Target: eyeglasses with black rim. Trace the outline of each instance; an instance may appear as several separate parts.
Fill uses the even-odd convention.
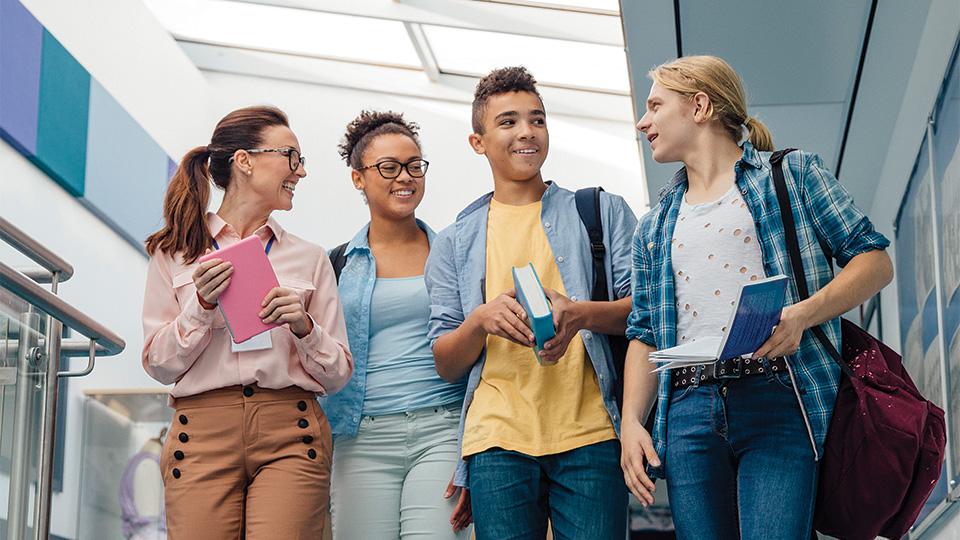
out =
[[[376,168],[381,176],[385,179],[394,179],[398,177],[404,169],[411,177],[418,178],[424,177],[429,166],[429,162],[423,159],[417,158],[404,163],[397,160],[384,160],[374,164],[362,167],[356,170],[364,170],[372,168]]]

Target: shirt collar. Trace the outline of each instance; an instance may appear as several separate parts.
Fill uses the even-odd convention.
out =
[[[672,180],[659,192],[659,198],[661,202],[678,187],[687,184],[687,175],[686,168],[683,167],[675,173]],[[743,150],[740,161],[760,170],[763,166],[760,154],[749,141],[743,143]]]
[[[370,251],[368,235],[371,223],[367,222],[348,243],[344,255],[349,256],[356,249],[364,249]],[[417,224],[427,235],[429,244],[431,245],[436,233],[424,222],[419,219],[415,219]]]
[[[753,146],[750,142],[745,142],[743,145],[743,152],[741,157],[741,161],[759,169],[762,168],[762,160],[760,154]]]
[[[271,237],[275,237],[277,241],[282,241],[284,230],[274,218],[270,216],[264,226],[261,227],[254,232],[263,239],[267,240]],[[207,219],[208,228],[212,238],[218,238],[229,224],[214,212],[207,212]]]

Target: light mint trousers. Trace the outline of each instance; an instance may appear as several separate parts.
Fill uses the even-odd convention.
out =
[[[337,437],[334,442],[331,494],[332,527],[334,540],[465,539],[469,537],[469,528],[457,534],[453,532],[450,519],[458,497],[442,498],[454,472],[458,461],[457,442],[460,407],[458,403],[450,405],[391,415],[362,418],[357,438]]]

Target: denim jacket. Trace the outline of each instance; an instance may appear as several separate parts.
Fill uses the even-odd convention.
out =
[[[369,222],[353,238],[348,244],[345,251],[346,261],[340,276],[338,290],[345,318],[350,349],[354,359],[354,369],[352,377],[345,387],[332,396],[320,398],[320,402],[329,419],[334,437],[344,436],[357,437],[366,390],[366,375],[368,355],[371,301],[376,280],[376,262],[368,243]],[[425,232],[432,247],[436,235],[428,225],[417,219],[418,226]]]
[[[811,295],[828,284],[833,277],[833,271],[820,246],[821,239],[842,267],[858,254],[887,248],[889,240],[875,230],[871,222],[836,178],[824,168],[820,158],[813,154],[797,151],[787,154],[783,164],[808,285]],[[677,318],[671,244],[680,206],[688,186],[685,168],[681,169],[661,195],[660,202],[640,219],[633,245],[633,307],[628,321],[627,338],[639,340],[659,350],[675,346]],[[766,276],[792,275],[771,169],[769,152],[757,152],[748,141],[743,147],[742,157],[735,165],[736,185],[754,220]],[[787,364],[804,418],[815,460],[821,457],[839,383],[839,370],[828,353],[810,332],[805,332],[798,351],[787,357]],[[662,466],[649,472],[662,478],[668,465],[665,460],[668,407],[673,374],[668,370],[660,375],[656,413],[652,438]],[[823,324],[826,335],[840,351],[840,322],[838,318]],[[787,292],[787,305],[799,302],[797,290],[792,280]]]
[[[432,344],[440,337],[458,328],[470,313],[485,302],[484,287],[486,276],[486,240],[488,211],[492,193],[488,193],[471,204],[459,214],[455,222],[438,235],[428,260],[425,276],[431,302],[431,314],[428,334]],[[541,221],[561,276],[565,290],[572,301],[590,300],[593,277],[592,259],[589,239],[577,212],[573,192],[562,188],[554,183],[549,183],[542,197]],[[605,265],[608,278],[608,296],[619,299],[630,295],[631,240],[637,219],[622,197],[602,192],[600,205],[605,244],[607,248]],[[619,435],[620,415],[614,395],[615,372],[607,336],[581,329],[580,334],[597,376],[605,407]],[[460,445],[467,412],[479,383],[485,360],[485,351],[480,354],[468,375],[466,391],[460,423]],[[461,460],[454,479],[457,486],[467,486],[467,470],[465,461]]]

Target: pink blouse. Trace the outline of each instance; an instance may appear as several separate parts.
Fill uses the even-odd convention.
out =
[[[262,387],[274,389],[295,386],[324,395],[332,394],[345,385],[352,373],[353,361],[348,349],[346,329],[333,269],[323,249],[284,230],[271,218],[255,232],[265,246],[271,237],[275,239],[268,256],[281,286],[295,291],[301,298],[306,311],[314,323],[312,332],[300,340],[285,326],[271,329],[272,349],[232,352],[230,335],[219,309],[206,310],[199,303],[192,276],[198,263],[186,265],[179,254],[156,253],[149,261],[143,309],[144,344],[141,361],[148,374],[163,384],[174,384],[171,394],[173,398],[188,396],[227,386],[257,384]],[[221,248],[240,241],[237,231],[215,213],[208,213],[207,222],[211,234]]]

